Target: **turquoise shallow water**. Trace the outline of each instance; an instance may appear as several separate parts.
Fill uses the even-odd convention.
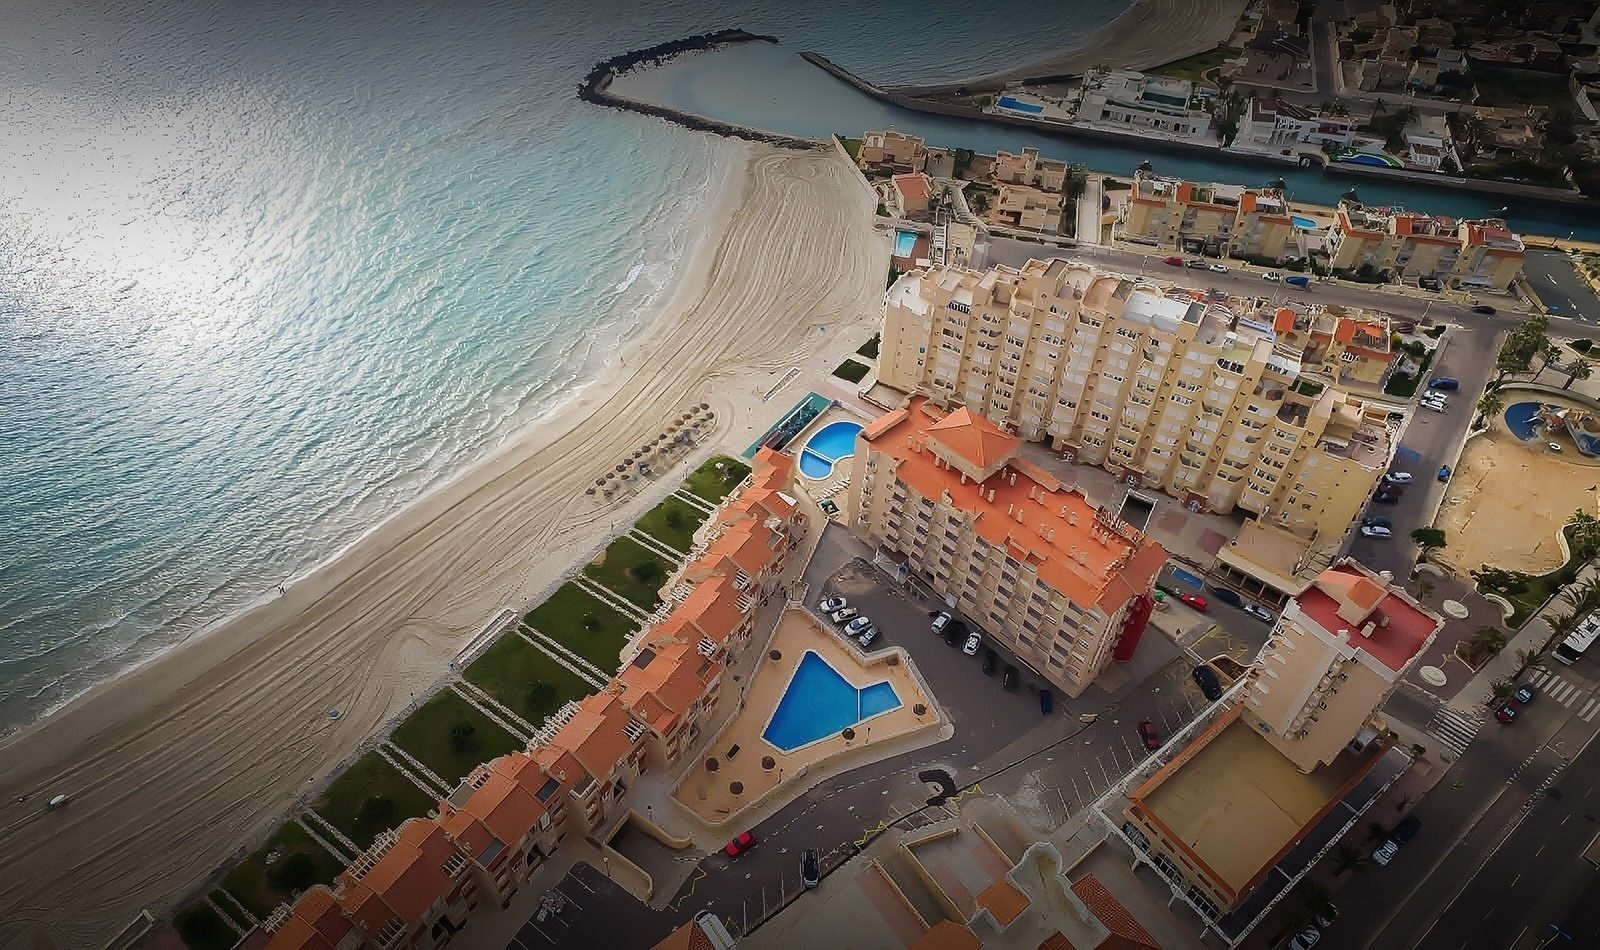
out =
[[[1001,11],[1045,20],[1028,47],[1013,47],[964,27],[968,4],[895,0],[864,9],[836,0],[797,6],[775,0],[723,11],[704,3],[587,4],[581,17],[562,6],[488,1],[451,7],[417,1],[247,4],[177,0],[127,9],[104,1],[0,8],[0,367],[0,728],[28,720],[99,680],[233,613],[329,556],[573,392],[660,301],[726,166],[730,149],[718,140],[575,101],[573,89],[594,61],[625,49],[726,25],[773,33],[894,81],[934,80],[993,68],[1083,36],[1121,9],[1123,0],[1096,0],[1049,13],[1009,0]],[[961,30],[963,50],[922,42],[929,30]]]

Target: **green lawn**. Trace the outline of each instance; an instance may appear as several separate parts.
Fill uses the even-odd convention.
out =
[[[408,818],[421,816],[437,806],[437,800],[422,791],[374,751],[365,755],[334,781],[312,806],[316,812],[362,848],[368,848],[379,833],[397,826]]]
[[[853,138],[836,134],[836,137],[844,147],[852,161],[859,161],[859,153],[862,143],[862,139],[858,138]]]
[[[1533,575],[1517,572],[1511,572],[1513,579],[1507,587],[1489,588],[1480,580],[1477,586],[1481,591],[1497,593],[1512,604],[1514,611],[1505,626],[1513,630],[1519,629],[1543,604],[1564,587],[1574,581],[1584,564],[1574,557],[1557,568],[1545,574]]]
[[[853,359],[847,359],[833,371],[833,375],[853,383],[860,382],[869,372],[868,366]]]
[[[856,352],[860,355],[873,359],[878,357],[881,339],[881,334],[875,333],[870,339],[859,348]],[[889,283],[893,284],[893,278]]]
[[[180,910],[174,919],[174,926],[187,947],[193,950],[228,950],[241,938],[209,905],[201,901]]]
[[[694,532],[709,516],[696,507],[678,498],[670,496],[635,522],[639,529],[677,550],[687,553],[691,547]]]
[[[453,786],[480,764],[520,748],[522,743],[450,689],[443,689],[428,700],[394,730],[390,741],[412,755]]]
[[[540,649],[513,633],[506,633],[464,672],[465,678],[484,690],[527,722],[536,726],[568,700],[577,700],[593,691],[592,687]]]
[[[1425,378],[1434,355],[1433,351],[1429,351],[1422,360],[1416,376],[1399,372],[1393,373],[1385,386],[1384,392],[1389,395],[1408,398],[1414,395],[1421,381]]]
[[[1220,47],[1202,53],[1145,70],[1147,75],[1161,75],[1194,81],[1209,81],[1204,78],[1204,73],[1219,67],[1228,59],[1239,56],[1241,51],[1230,47]]]
[[[1479,93],[1477,105],[1521,107],[1532,105],[1573,108],[1575,104],[1565,74],[1551,74],[1532,71],[1474,65],[1471,75]]]
[[[691,493],[713,504],[719,503],[749,474],[750,468],[744,463],[727,456],[717,456],[703,464],[685,480],[683,487]],[[721,472],[715,467],[719,464],[723,466]]]
[[[612,542],[598,558],[584,569],[584,574],[616,594],[647,611],[652,610],[662,602],[657,589],[666,581],[671,568],[663,559],[630,538],[620,537]]]
[[[257,850],[228,872],[222,886],[257,917],[264,918],[280,903],[290,900],[295,890],[302,890],[316,883],[330,884],[345,865],[314,840],[297,824],[291,821],[284,824]],[[266,856],[275,851],[280,854],[269,867]]]
[[[546,600],[526,615],[525,622],[607,672],[619,669],[621,649],[637,625],[616,610],[570,582],[561,586]]]

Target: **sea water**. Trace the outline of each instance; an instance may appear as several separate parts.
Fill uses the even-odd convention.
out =
[[[0,727],[13,726],[269,595],[571,395],[661,303],[732,154],[720,140],[576,101],[573,90],[595,60],[670,38],[730,26],[774,34],[886,81],[935,81],[1004,67],[1081,40],[1122,10],[1125,0],[1095,0],[1052,8],[1005,0],[991,14],[1030,25],[1020,42],[973,21],[972,5],[941,0],[766,2],[751,5],[592,3],[478,3],[168,0],[154,4],[31,4],[0,2],[0,534]]]

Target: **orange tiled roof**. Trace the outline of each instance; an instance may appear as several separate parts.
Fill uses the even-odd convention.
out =
[[[603,782],[619,763],[634,751],[634,743],[623,732],[631,717],[617,694],[607,691],[587,696],[580,704],[572,719],[561,728],[550,741],[551,746],[569,751],[593,777]]]
[[[750,575],[755,576],[772,563],[779,549],[777,534],[763,525],[750,521],[728,527],[707,549],[706,556],[725,558]]]
[[[617,681],[623,686],[622,703],[658,732],[666,732],[705,695],[709,684],[722,668],[698,652],[693,645],[676,641],[652,641],[619,675]],[[640,659],[646,659],[646,666],[637,665]]]
[[[929,181],[925,175],[918,173],[894,175],[893,182],[902,195],[908,198],[918,198],[927,199],[930,193]]]
[[[737,607],[738,590],[733,586],[733,579],[726,573],[720,573],[708,577],[698,584],[672,613],[666,623],[680,622],[690,624],[702,634],[719,644],[724,643],[743,622],[744,616]]]
[[[1045,582],[1082,606],[1098,606],[1110,615],[1129,599],[1148,590],[1167,555],[1159,545],[1127,526],[1115,527],[1078,491],[1061,489],[1056,481],[1028,464],[1013,462],[980,484],[939,463],[931,453],[920,446],[923,429],[932,422],[920,409],[925,397],[914,397],[902,423],[873,437],[869,451],[894,458],[893,475],[926,498],[939,498],[948,491],[954,506],[970,515],[976,533],[992,545],[1004,548],[1016,559],[1030,563]]]
[[[983,944],[966,926],[947,919],[942,919],[909,946],[908,950],[979,950]]]
[[[447,832],[465,845],[474,858],[481,859],[490,842],[483,835],[488,834],[508,847],[519,841],[535,828],[547,809],[532,796],[545,781],[545,776],[536,768],[526,769],[533,761],[523,753],[513,753],[491,762],[490,774],[459,809],[447,808],[451,813],[441,821]],[[501,769],[495,769],[503,760],[514,760]],[[524,773],[529,775],[529,781],[519,780]]]
[[[359,879],[351,878],[348,869],[344,877],[346,886],[339,900],[346,914],[369,934],[375,934],[384,928],[392,916],[410,925],[422,922],[429,908],[452,887],[455,879],[444,871],[444,864],[458,852],[442,827],[432,820],[413,818],[400,825],[397,841]]]
[[[344,916],[332,891],[324,885],[315,885],[306,891],[295,904],[289,917],[270,938],[266,945],[269,950],[332,950],[352,928],[351,922]]]
[[[1072,890],[1111,933],[1114,938],[1120,938],[1126,946],[1160,950],[1160,944],[1094,875],[1087,874],[1071,885]]]
[[[1010,925],[1031,903],[1030,898],[1004,877],[996,880],[976,896],[977,903],[988,910],[1002,929]]]
[[[979,469],[986,469],[1017,451],[1021,444],[1020,439],[1005,432],[988,420],[963,406],[925,429],[941,443]]]

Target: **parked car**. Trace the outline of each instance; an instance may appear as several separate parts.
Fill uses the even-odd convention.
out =
[[[1377,492],[1374,496],[1374,501],[1379,503],[1390,504],[1397,503],[1403,492],[1398,490],[1399,486],[1392,486]]]
[[[963,648],[964,655],[972,656],[976,655],[981,644],[981,636],[977,633],[971,633],[968,637]]]
[[[1511,700],[1520,706],[1526,706],[1532,703],[1538,695],[1536,687],[1531,683],[1525,683],[1518,688],[1511,698]]]
[[[1289,950],[1310,950],[1318,944],[1321,934],[1316,926],[1308,926],[1293,936],[1287,946]]]
[[[1163,259],[1163,263],[1170,266],[1183,267],[1185,262],[1182,257],[1174,256],[1169,256]]]
[[[1262,621],[1271,624],[1275,618],[1273,612],[1259,605],[1253,604],[1247,604],[1241,609],[1246,613]]]
[[[1138,732],[1145,748],[1150,751],[1154,751],[1160,747],[1161,742],[1156,728],[1150,720],[1143,720],[1138,725]]]
[[[1282,280],[1282,275],[1274,271],[1270,271],[1262,274],[1262,279],[1271,282],[1278,282]]]
[[[1420,403],[1421,407],[1430,411],[1438,413],[1443,413],[1447,411],[1447,407],[1446,402],[1424,399]]]
[[[1493,315],[1497,313],[1496,308],[1492,306],[1480,304],[1472,307],[1471,309],[1473,313],[1489,315]]]
[[[1387,483],[1392,484],[1409,484],[1414,480],[1414,476],[1410,473],[1405,471],[1392,471],[1387,473],[1383,476],[1383,480]]]
[[[948,645],[953,647],[959,644],[964,643],[969,633],[969,631],[965,624],[957,621],[952,623],[945,629],[944,636],[945,641]]]
[[[858,641],[863,648],[869,647],[876,638],[878,634],[877,629],[869,624],[859,635]]]
[[[845,626],[846,632],[852,635],[858,635],[872,625],[869,617],[863,615],[851,620]]]
[[[1509,702],[1504,702],[1497,706],[1494,714],[1496,719],[1503,724],[1513,724],[1519,713],[1518,707]]]
[[[837,624],[843,624],[855,618],[859,615],[859,611],[855,608],[848,607],[831,613],[831,619]]]
[[[844,609],[848,606],[846,599],[843,597],[836,596],[825,599],[820,606],[821,611],[826,614],[831,614]]]
[[[755,835],[748,830],[739,834],[728,843],[723,850],[730,857],[737,857],[754,847],[757,841]]]
[[[1392,528],[1392,519],[1388,516],[1377,515],[1367,517],[1362,521],[1362,525],[1379,526]]]
[[[1219,263],[1213,263],[1208,266],[1208,270],[1215,273],[1227,273],[1229,269],[1227,266]]]
[[[1339,911],[1338,907],[1330,902],[1315,912],[1314,916],[1317,926],[1325,928],[1330,926],[1339,918]]]
[[[818,852],[813,849],[807,849],[802,852],[801,861],[801,875],[803,888],[815,888],[820,882],[820,860]]]
[[[1180,593],[1178,599],[1184,604],[1199,612],[1208,612],[1208,601],[1202,596],[1189,593]]]
[[[1292,275],[1285,278],[1284,282],[1289,285],[1301,288],[1308,288],[1311,282],[1310,277],[1303,275]]]
[[[1402,333],[1402,334],[1415,332],[1419,325],[1414,321],[1408,321],[1394,324],[1392,328],[1394,332]]]
[[[1184,262],[1184,266],[1193,269],[1203,269],[1208,266],[1205,261],[1197,259],[1189,259]]]
[[[1437,476],[1437,480],[1441,482],[1448,482],[1452,474],[1451,468],[1447,465],[1442,465],[1438,471]]]
[[[1047,689],[1041,689],[1038,694],[1041,713],[1048,716],[1053,712],[1053,694],[1051,690]]]
[[[1368,525],[1363,525],[1360,529],[1361,536],[1379,539],[1389,539],[1393,536],[1390,528],[1382,526]]]
[[[1215,673],[1208,665],[1202,664],[1194,668],[1191,675],[1194,681],[1199,687],[1205,698],[1209,701],[1215,701],[1221,697],[1223,693],[1222,687]]]
[[[1387,839],[1374,850],[1371,856],[1373,863],[1380,867],[1386,867],[1393,859],[1400,848],[1400,844],[1391,839]]]
[[[1238,593],[1230,589],[1222,587],[1213,586],[1209,587],[1213,595],[1219,600],[1236,608],[1241,608],[1243,603],[1242,599]]]
[[[941,612],[934,616],[931,627],[932,632],[936,634],[942,633],[947,625],[953,620],[952,615],[947,612]]]
[[[1428,384],[1428,388],[1434,390],[1455,391],[1460,388],[1460,383],[1458,379],[1450,377],[1436,377],[1431,379]]]
[[[997,668],[998,660],[998,654],[991,648],[984,648],[983,652],[982,671],[985,676],[992,676]]]
[[[1390,839],[1400,845],[1406,845],[1414,836],[1416,831],[1420,829],[1421,823],[1420,819],[1413,815],[1409,815],[1398,823],[1390,833]]]
[[[1018,671],[1013,665],[1007,665],[1004,669],[1002,677],[1002,685],[1005,690],[1010,691],[1014,691],[1017,685],[1018,679]]]

